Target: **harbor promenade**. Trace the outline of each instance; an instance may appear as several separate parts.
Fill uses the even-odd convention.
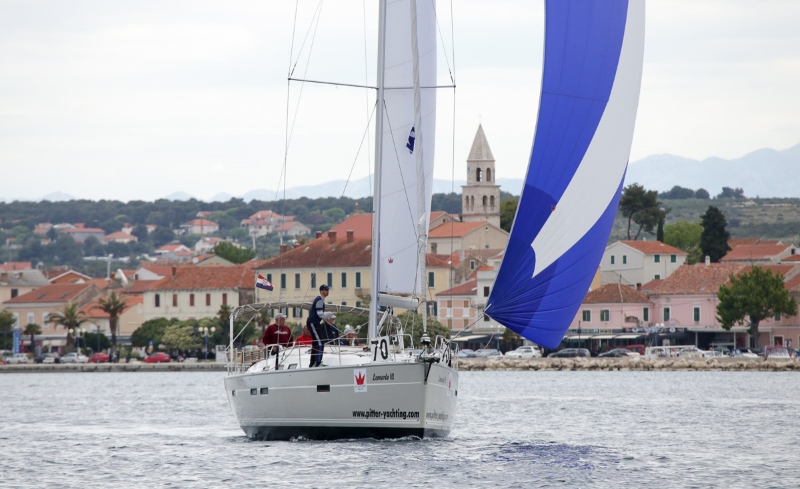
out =
[[[530,358],[526,359],[496,357],[458,359],[458,369],[464,371],[558,371],[562,370],[611,371],[667,371],[671,370],[718,371],[800,371],[800,360],[796,358],[768,360],[761,358],[650,358],[644,357],[610,358]],[[151,364],[140,362],[131,363],[71,364],[36,364],[0,365],[0,373],[81,372],[132,372],[197,371],[225,371],[225,365],[217,362],[175,362]]]

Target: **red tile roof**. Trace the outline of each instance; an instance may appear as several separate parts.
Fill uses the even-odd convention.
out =
[[[686,255],[687,253],[679,249],[658,241],[621,240],[620,242],[637,250],[648,255],[655,254],[669,254]]]
[[[726,264],[714,263],[707,265],[701,263],[693,265],[684,265],[678,268],[651,292],[656,295],[669,294],[679,295],[688,294],[698,295],[703,294],[717,294],[720,285],[727,283],[731,274],[735,274],[742,268],[742,264],[730,263]]]
[[[651,302],[649,298],[643,293],[623,284],[616,283],[604,285],[587,293],[583,301],[584,304],[643,304]]]
[[[337,238],[342,237],[346,237],[346,233],[350,230],[354,231],[354,238],[371,240],[372,236],[372,214],[354,214],[349,217],[339,224],[330,229],[337,233]],[[327,239],[325,235],[323,235],[323,239]]]
[[[344,239],[339,239],[331,245],[327,236],[319,239],[312,240],[305,244],[294,248],[273,258],[255,263],[251,266],[261,269],[273,269],[306,267],[310,268],[325,267],[358,266],[368,267],[371,263],[371,239],[355,239],[349,243]]]
[[[438,298],[438,296],[456,296],[477,295],[477,280],[471,280],[462,284],[436,294]]]
[[[45,303],[66,303],[72,301],[75,297],[88,288],[92,286],[91,284],[48,284],[32,291],[9,300],[5,301],[5,304]]]
[[[764,244],[756,244],[754,245],[740,245],[735,247],[720,260],[721,262],[742,261],[754,261],[752,260],[768,261],[776,258],[783,254],[787,254],[792,246],[790,245]]]
[[[760,240],[759,238],[732,238],[728,240],[728,246],[732,249],[738,246],[747,245],[753,245],[757,244]]]
[[[195,219],[188,222],[182,224],[182,226],[201,226],[214,227],[218,227],[218,224],[209,220],[205,219]]]
[[[29,270],[33,268],[31,262],[8,262],[0,264],[0,271],[8,271],[25,270]]]
[[[255,284],[254,272],[246,266],[238,266],[224,267],[176,267],[174,277],[170,275],[158,281],[147,290],[178,290],[227,289],[254,288]]]
[[[429,231],[429,238],[462,237],[479,228],[488,225],[486,222],[454,222],[445,223]]]

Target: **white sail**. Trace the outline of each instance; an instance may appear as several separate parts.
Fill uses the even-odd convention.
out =
[[[380,203],[381,213],[378,226],[379,274],[377,284],[378,292],[420,294],[422,282],[418,265],[418,224],[422,219],[427,234],[430,208],[434,152],[436,90],[430,87],[436,86],[436,65],[437,59],[434,2],[425,1],[417,2],[417,44],[420,93],[420,127],[415,127],[413,63],[415,62],[411,36],[411,0],[387,1],[386,12],[385,69],[384,73],[385,105],[382,135],[383,139],[381,163]],[[424,170],[421,181],[428,182],[425,189],[424,207],[417,207],[417,190],[418,182],[416,152],[421,152]]]

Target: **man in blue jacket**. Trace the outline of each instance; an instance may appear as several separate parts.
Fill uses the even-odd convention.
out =
[[[327,337],[325,334],[325,328],[322,324],[322,317],[325,311],[325,299],[329,293],[329,287],[326,283],[319,286],[319,294],[312,303],[307,322],[308,327],[313,339],[311,351],[311,358],[309,368],[321,366],[324,345],[323,340]]]

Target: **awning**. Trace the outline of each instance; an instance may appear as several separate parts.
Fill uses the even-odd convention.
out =
[[[637,339],[643,336],[646,336],[643,334],[626,334],[622,335],[619,335],[614,338],[616,339]]]
[[[489,338],[490,335],[468,335],[466,336],[460,336],[453,339],[451,341],[457,342],[461,342],[474,341],[481,339],[482,340]]]
[[[600,340],[616,338],[618,336],[616,335],[596,335],[591,337],[592,340]]]
[[[577,335],[567,336],[562,339],[566,340],[586,340],[590,339],[590,335],[586,334],[588,335]]]

